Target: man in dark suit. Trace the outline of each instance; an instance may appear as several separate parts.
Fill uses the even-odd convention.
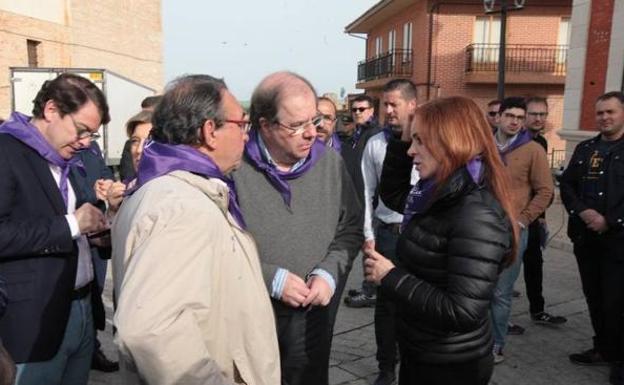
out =
[[[77,165],[76,153],[88,148],[92,139],[97,139],[100,125],[109,121],[108,107],[104,95],[95,85],[85,78],[69,74],[63,74],[53,80],[45,82],[35,99],[32,118],[16,112],[0,127],[0,273],[7,281],[8,302],[5,315],[0,321],[0,336],[6,348],[17,364],[16,385],[35,384],[87,384],[93,346],[93,321],[91,311],[91,296],[93,269],[87,235],[101,232],[106,229],[107,223],[101,211],[86,201],[80,190],[70,176],[70,168]]]

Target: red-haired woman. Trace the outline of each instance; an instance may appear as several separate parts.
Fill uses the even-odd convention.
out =
[[[493,365],[490,305],[499,273],[515,254],[516,238],[507,177],[489,126],[478,106],[466,97],[453,97],[435,100],[419,107],[413,119],[410,132],[404,132],[401,139],[389,142],[381,178],[380,197],[390,209],[404,213],[403,227],[397,246],[397,266],[373,249],[366,250],[366,276],[395,298],[398,310],[397,326],[401,356],[399,384],[486,385],[491,377]],[[419,172],[420,180],[416,186],[410,187],[410,172],[413,163]]]

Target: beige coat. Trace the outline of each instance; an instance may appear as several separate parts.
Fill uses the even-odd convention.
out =
[[[255,243],[248,233],[241,230],[228,212],[228,187],[220,181],[197,176],[187,172],[176,171],[146,184],[123,203],[113,225],[113,277],[117,303],[115,322],[125,384],[137,381],[153,385],[185,384],[192,385],[245,383],[251,385],[278,385],[280,381],[279,353],[273,312],[263,280]]]

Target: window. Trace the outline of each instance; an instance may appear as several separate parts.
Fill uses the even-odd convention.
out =
[[[393,29],[389,31],[388,36],[388,52],[391,56],[391,65],[394,66],[395,62],[395,53],[394,53],[396,46],[396,31]]]
[[[40,42],[38,41],[28,39],[27,42],[27,48],[28,66],[31,67],[38,67],[39,63],[39,48]]]
[[[476,18],[475,23],[473,40],[474,46],[474,62],[497,62],[499,54],[500,34],[501,25],[499,16],[482,16]]]
[[[383,51],[383,38],[380,36],[379,36],[375,38],[375,57],[381,56],[381,55]]]
[[[412,31],[413,25],[412,21],[404,24],[403,29],[403,61],[406,62],[410,61],[411,57],[410,53],[412,48]]]
[[[388,51],[394,51],[394,50],[396,47],[396,32],[393,28],[393,30],[390,30],[388,34]]]

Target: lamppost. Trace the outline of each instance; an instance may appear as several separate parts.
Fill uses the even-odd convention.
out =
[[[488,14],[500,13],[501,21],[499,48],[498,73],[498,78],[497,97],[500,101],[504,99],[505,91],[505,77],[506,55],[506,20],[508,11],[514,11],[522,9],[524,6],[525,0],[513,0],[513,6],[508,5],[508,0],[500,0],[500,8],[496,10],[496,0],[483,0],[485,13]]]

